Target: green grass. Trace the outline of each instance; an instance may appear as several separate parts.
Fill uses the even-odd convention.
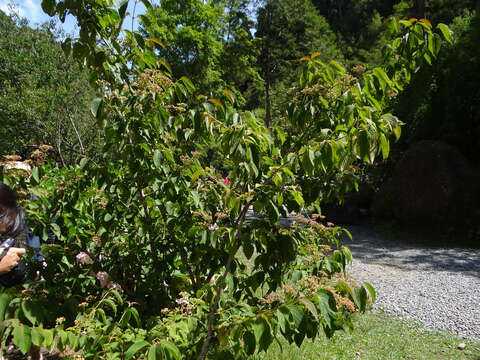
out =
[[[332,339],[320,338],[314,341],[306,340],[299,349],[294,345],[282,342],[282,348],[277,344],[273,344],[267,353],[263,353],[252,358],[256,360],[387,360],[480,360],[480,342],[467,341],[449,333],[429,330],[417,322],[404,320],[384,313],[374,312],[357,315],[355,319],[355,329],[352,333],[338,332]],[[463,342],[468,346],[463,350],[459,350],[458,345]]]

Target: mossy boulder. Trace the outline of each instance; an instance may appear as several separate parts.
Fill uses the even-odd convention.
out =
[[[388,219],[411,225],[434,225],[444,227],[451,227],[470,224],[480,219],[480,174],[465,158],[458,150],[447,144],[436,141],[422,141],[413,145],[404,155],[396,166],[390,179],[381,186],[374,199],[372,210],[373,216],[378,219]]]

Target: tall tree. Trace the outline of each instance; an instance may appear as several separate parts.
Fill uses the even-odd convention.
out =
[[[251,30],[255,25],[250,15],[251,7],[251,0],[221,0],[206,2],[199,0],[164,0],[158,5],[150,9],[144,18],[146,19],[144,32],[152,34],[164,43],[164,47],[158,50],[158,55],[164,58],[171,65],[174,77],[186,76],[192,80],[201,92],[211,95],[219,95],[221,88],[228,88],[236,93],[240,105],[247,103],[247,107],[255,106],[254,96],[261,80],[256,67],[256,60],[259,50],[259,41],[254,38]]]
[[[310,0],[301,0],[293,2],[286,0],[267,0],[258,11],[256,36],[262,39],[262,49],[258,62],[265,85],[264,97],[265,101],[265,123],[270,125],[276,106],[287,97],[286,90],[291,87],[299,63],[298,59],[315,51],[320,53],[321,58],[325,60],[332,59],[341,59],[342,55],[336,44],[336,37],[325,18],[320,15]],[[277,105],[272,102],[272,97],[275,97]]]
[[[164,47],[158,50],[159,56],[164,58],[171,65],[174,77],[178,78],[186,76],[193,80],[202,92],[206,92],[219,86],[222,82],[219,60],[223,50],[224,9],[222,3],[205,2],[201,0],[162,0],[160,4],[149,9],[144,17],[145,21],[145,31],[164,42]]]
[[[254,37],[252,31],[255,27],[252,11],[255,4],[252,0],[224,0],[225,7],[225,29],[223,37],[224,41],[224,46],[222,54],[219,59],[222,73],[222,77],[227,85],[236,90],[239,97],[239,103],[245,108],[250,110],[258,107],[258,95],[262,86],[262,81],[257,64],[257,59],[260,52],[261,40]]]

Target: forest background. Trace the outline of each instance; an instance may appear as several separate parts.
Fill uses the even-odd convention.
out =
[[[399,149],[405,149],[410,143],[424,139],[438,139],[454,145],[474,164],[478,164],[479,109],[478,68],[478,32],[474,20],[474,11],[478,3],[473,0],[450,1],[446,0],[415,1],[345,0],[340,1],[324,0],[270,1],[248,0],[201,1],[197,0],[173,1],[165,0],[155,13],[143,14],[152,33],[166,45],[158,52],[171,67],[174,78],[188,76],[207,97],[218,96],[219,89],[231,89],[242,110],[252,110],[269,125],[281,122],[281,108],[287,101],[300,65],[299,59],[316,51],[323,60],[336,59],[349,68],[371,68],[382,63],[382,50],[389,17],[410,18],[427,18],[434,24],[442,22],[452,25],[456,41],[455,47],[444,51],[434,66],[419,72],[410,86],[396,101],[396,111],[406,125]],[[0,152],[26,156],[39,143],[53,145],[55,162],[67,166],[85,156],[99,159],[101,136],[88,109],[94,94],[88,83],[87,72],[71,59],[64,56],[59,43],[67,36],[54,21],[33,29],[25,19],[0,12],[0,28],[2,35],[0,42],[0,116],[2,120]]]

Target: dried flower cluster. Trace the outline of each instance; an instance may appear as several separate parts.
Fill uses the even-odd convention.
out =
[[[166,88],[172,87],[174,85],[171,79],[158,70],[152,69],[145,69],[138,77],[135,85],[138,89],[137,91],[137,95],[159,94],[164,93]]]
[[[82,265],[92,265],[93,263],[93,261],[89,255],[85,252],[81,252],[76,255],[76,262]]]

